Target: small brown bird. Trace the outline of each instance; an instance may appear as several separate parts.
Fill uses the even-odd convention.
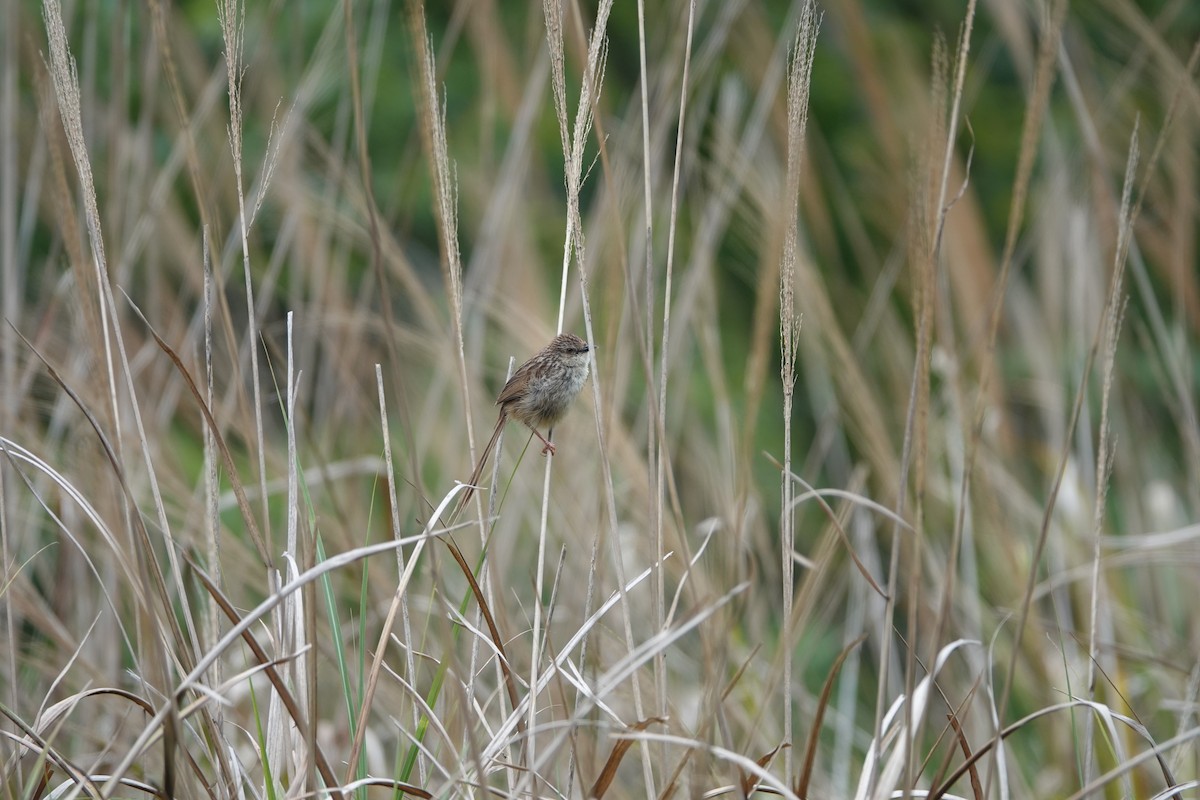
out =
[[[586,381],[589,371],[589,344],[576,335],[567,333],[557,336],[544,349],[521,365],[513,374],[499,394],[496,403],[501,409],[495,428],[479,459],[469,482],[470,486],[477,486],[488,459],[507,421],[511,418],[524,423],[543,442],[542,454],[555,454],[555,446],[538,429],[543,426],[549,431],[564,415]],[[465,506],[474,490],[467,487],[459,504],[459,509]]]

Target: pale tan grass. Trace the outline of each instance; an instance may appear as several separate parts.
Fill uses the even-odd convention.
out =
[[[796,264],[799,259],[799,202],[813,60],[820,20],[813,2],[806,2],[803,7],[789,55],[787,82],[787,166],[783,207],[786,211],[779,293],[781,358],[781,380],[783,392],[783,467],[781,481],[780,543],[783,585],[782,602],[784,624],[780,647],[786,655],[783,660],[783,741],[790,744],[795,739],[790,688],[793,684],[794,631],[792,625],[794,593],[793,571],[795,546],[795,523],[793,515],[792,446],[792,413],[801,320],[796,308],[795,289]],[[792,776],[792,750],[789,746],[783,754],[785,775]]]
[[[257,475],[260,490],[266,498],[266,458],[267,450],[263,427],[263,403],[259,362],[257,311],[251,271],[249,247],[249,221],[246,209],[243,175],[243,129],[242,94],[245,6],[237,0],[224,0],[218,8],[218,18],[222,31],[227,79],[229,118],[227,133],[234,171],[243,272],[247,303],[247,332],[246,339],[251,369],[253,409],[258,466]],[[262,528],[270,538],[270,521],[263,506]],[[290,550],[295,553],[295,542],[289,537]]]

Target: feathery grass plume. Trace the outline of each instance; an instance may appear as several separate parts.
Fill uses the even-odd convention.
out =
[[[1123,282],[1134,220],[1132,198],[1139,157],[1138,125],[1136,121],[1131,135],[1118,215],[1117,237],[1107,302],[1104,308],[1100,344],[1102,348],[1100,414],[1097,432],[1097,448],[1092,522],[1093,530],[1093,554],[1091,568],[1086,691],[1089,701],[1096,698],[1096,671],[1098,667],[1110,673],[1117,667],[1114,659],[1099,650],[1101,615],[1105,617],[1105,628],[1110,628],[1112,610],[1109,606],[1108,588],[1101,574],[1101,547],[1110,478],[1116,452],[1111,437],[1110,403],[1120,331],[1127,304]],[[1095,752],[1090,748],[1086,750],[1083,774],[1085,780],[1093,779]],[[1091,741],[1095,718],[1090,714],[1085,718],[1084,738]],[[1133,795],[1133,788],[1126,778],[1126,792]]]
[[[419,75],[419,90],[417,94],[421,116],[421,138],[431,173],[439,247],[449,301],[454,358],[469,450],[473,461],[475,451],[472,409],[463,338],[463,293],[462,262],[458,238],[458,195],[457,180],[446,140],[445,105],[439,98],[435,57],[422,3],[414,1],[408,3],[409,24]],[[365,702],[361,704],[353,749],[358,752],[366,732],[368,714],[386,649],[380,646],[372,663]],[[407,780],[415,763],[422,782],[427,779],[429,767],[425,759],[416,758],[422,735],[433,715],[425,714],[416,717],[417,738],[410,749],[400,776]],[[396,612],[402,603],[403,588],[422,552],[418,550],[413,552],[392,600],[380,640],[381,646],[390,633]],[[417,681],[410,649],[408,657],[409,681]],[[439,696],[440,673],[430,698]],[[413,641],[411,627],[405,627],[410,648]],[[485,537],[482,513],[479,532],[482,541]]]
[[[781,377],[783,393],[783,470],[781,480],[781,555],[783,624],[780,636],[785,655],[783,678],[783,741],[789,745],[784,754],[785,773],[791,780],[794,736],[792,716],[793,644],[791,625],[794,591],[795,514],[792,502],[793,486],[791,475],[792,411],[801,316],[797,311],[794,293],[796,264],[799,258],[799,205],[812,67],[820,19],[812,0],[805,1],[790,52],[787,82],[787,167],[784,204],[788,210],[780,275],[780,294]]]
[[[266,484],[267,478],[266,455],[268,451],[264,433],[259,358],[259,334],[249,248],[249,223],[246,211],[243,172],[243,128],[242,93],[245,15],[245,6],[243,0],[221,0],[218,6],[218,21],[221,28],[224,48],[229,114],[227,133],[236,184],[238,223],[247,311],[247,331],[243,341],[250,358],[253,415],[255,427],[258,483],[262,499],[262,528],[267,539],[271,538],[271,525],[266,503],[267,493]]]
[[[962,171],[964,178],[955,198],[949,198],[950,181],[955,171],[962,98],[975,21],[976,3],[971,0],[966,9],[953,59],[953,85],[944,42],[939,35],[933,45],[930,106],[933,112],[925,147],[919,152],[914,202],[914,212],[909,245],[914,275],[913,312],[916,320],[915,355],[896,498],[896,512],[903,517],[910,493],[913,499],[913,536],[902,536],[894,527],[892,565],[897,571],[906,545],[908,615],[905,625],[908,635],[904,679],[905,697],[914,697],[921,658],[921,597],[925,582],[923,566],[930,425],[931,368],[935,319],[940,309],[938,279],[946,222],[951,208],[966,191],[972,159],[969,153]],[[943,604],[932,630],[925,660],[932,661],[942,649],[942,627],[954,589],[959,543],[956,537],[951,541],[949,565],[943,576]],[[917,749],[914,745],[922,735],[927,717],[914,720],[911,703],[905,703],[904,724],[907,752],[902,785],[913,786],[917,772]],[[898,587],[898,573],[890,573],[892,594],[885,622],[890,626]],[[882,695],[877,694],[876,733],[881,734]],[[938,146],[942,147],[941,170],[936,169]],[[887,661],[881,658],[881,669],[886,675]],[[891,646],[892,636],[888,635],[885,649]]]

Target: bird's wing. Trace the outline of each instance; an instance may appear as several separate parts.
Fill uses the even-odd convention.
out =
[[[517,399],[524,393],[525,387],[525,381],[520,371],[517,371],[508,381],[499,394],[496,401],[496,405],[504,405]]]

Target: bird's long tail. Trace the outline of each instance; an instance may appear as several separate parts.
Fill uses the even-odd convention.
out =
[[[457,519],[468,502],[482,479],[483,473],[489,458],[497,443],[509,416],[506,411],[501,410],[497,420],[495,428],[488,442],[480,455],[474,470],[462,495],[454,514],[453,519]]]

